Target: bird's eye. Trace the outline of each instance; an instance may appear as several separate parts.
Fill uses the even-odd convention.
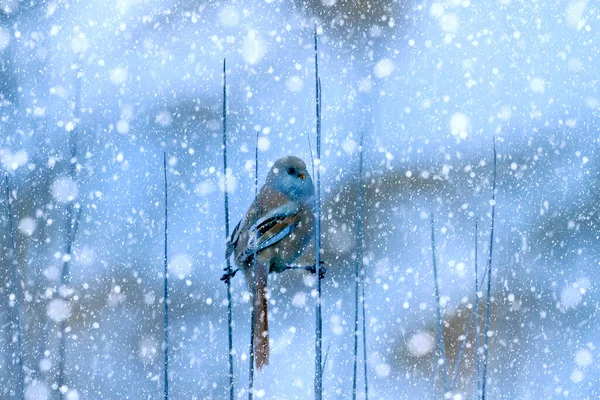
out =
[[[290,175],[295,175],[296,173],[296,172],[295,168],[292,167],[287,169],[287,173]]]

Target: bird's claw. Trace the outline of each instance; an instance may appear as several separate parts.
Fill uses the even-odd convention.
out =
[[[320,260],[319,273],[319,279],[324,279],[326,274],[327,270],[325,266],[325,262],[321,261]],[[312,265],[314,266],[310,266],[308,270],[314,274],[316,273],[316,265]]]
[[[300,270],[309,272],[315,274],[316,272],[316,265],[311,265],[313,266],[287,266],[286,269],[289,270]],[[324,261],[320,261],[319,266],[320,264],[319,271],[319,279],[323,279],[325,276],[326,270]]]
[[[234,270],[230,270],[223,275],[220,279],[226,283],[230,282],[230,281],[236,274],[239,270],[240,269],[236,269]],[[228,269],[229,268],[224,268],[225,271],[229,270]]]

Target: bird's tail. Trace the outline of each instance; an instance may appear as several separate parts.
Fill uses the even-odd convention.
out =
[[[254,304],[254,324],[253,328],[254,342],[254,347],[256,367],[260,369],[269,362],[269,343],[268,320],[268,307],[267,292],[268,266],[262,265],[258,262],[255,280],[256,284],[256,296]]]

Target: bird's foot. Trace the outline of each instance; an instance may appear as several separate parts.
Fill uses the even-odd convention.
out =
[[[219,279],[227,283],[231,281],[231,280],[236,274],[239,270],[240,269],[231,270],[230,268],[229,272],[225,272],[223,276]],[[224,268],[225,271],[229,270],[227,269],[229,268]]]
[[[286,269],[291,270],[302,270],[310,272],[314,274],[316,273],[316,265],[312,265],[310,266],[287,266]],[[326,272],[325,264],[322,260],[320,263],[319,272],[319,279],[324,279]]]

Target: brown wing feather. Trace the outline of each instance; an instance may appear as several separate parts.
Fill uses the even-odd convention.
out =
[[[243,267],[249,266],[249,261],[248,254],[254,251],[247,251],[248,243],[253,240],[254,232],[252,228],[258,220],[262,226],[266,221],[259,221],[270,214],[276,216],[272,214],[274,209],[285,208],[289,203],[289,198],[281,193],[263,185],[259,198],[264,199],[258,205],[258,215],[256,215],[255,202],[249,207],[244,217],[238,225],[239,227],[237,237],[232,244],[235,261],[238,266]]]
[[[257,236],[252,231],[251,233],[245,249],[240,259],[245,262],[249,262],[255,253],[275,244],[293,232],[300,221],[300,217],[297,213],[286,217],[279,216],[268,219],[256,228]]]

